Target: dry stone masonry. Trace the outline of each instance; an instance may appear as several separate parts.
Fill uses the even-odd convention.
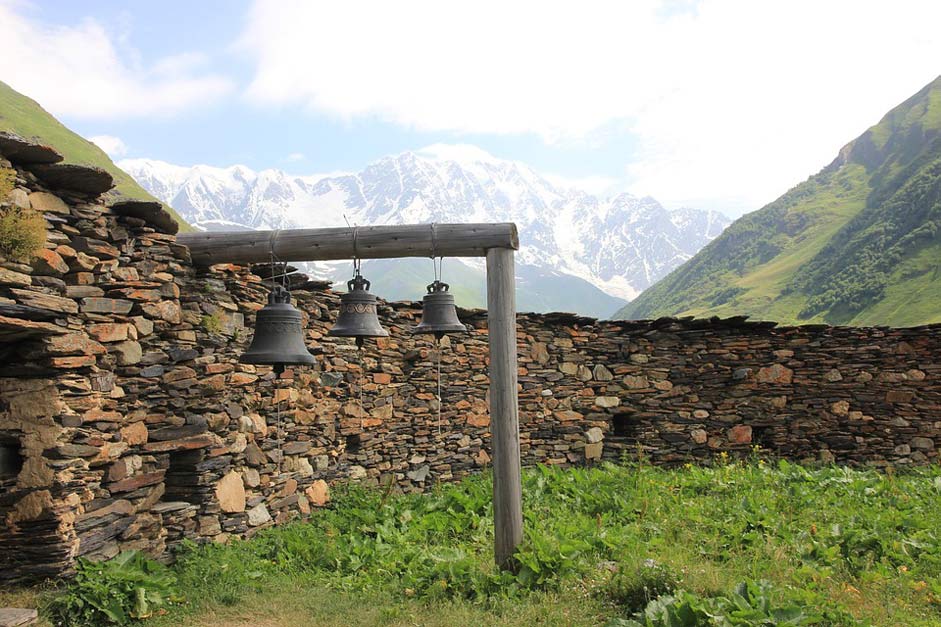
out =
[[[312,368],[288,370],[277,377],[271,368],[238,364],[237,357],[247,347],[255,312],[265,304],[267,269],[221,265],[199,270],[175,241],[175,226],[158,204],[127,201],[105,204],[101,170],[57,164],[54,150],[5,135],[0,138],[0,167],[16,170],[15,187],[4,201],[44,213],[48,228],[46,247],[29,263],[0,260],[0,580],[25,580],[68,574],[76,557],[106,558],[131,547],[170,559],[172,547],[185,539],[221,542],[311,514],[329,503],[331,484],[358,480],[415,492],[484,468],[490,463],[486,320],[483,311],[460,312],[471,332],[444,340],[441,349],[444,395],[440,424],[437,414],[434,344],[407,332],[421,316],[415,303],[383,304],[379,313],[392,336],[369,342],[361,355],[349,340],[326,338],[340,299],[324,284],[292,276],[293,296],[305,316],[307,342],[319,362]],[[810,461],[899,466],[935,461],[941,435],[941,326],[901,329],[810,326],[787,328],[742,319],[605,322],[564,314],[522,315],[518,318],[521,443],[524,464],[574,465],[643,454],[655,463],[709,462],[719,451],[744,456],[758,446],[769,454]]]

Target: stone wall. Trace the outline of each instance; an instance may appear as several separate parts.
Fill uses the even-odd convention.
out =
[[[185,420],[185,402],[177,396],[166,403],[176,411],[158,416],[148,408],[159,403],[134,376],[144,355],[196,340],[181,322],[180,286],[189,269],[187,250],[175,244],[175,231],[160,204],[101,197],[113,185],[109,173],[96,168],[56,163],[62,158],[52,149],[0,133],[0,168],[15,171],[15,187],[0,200],[0,211],[22,210],[42,212],[47,224],[47,244],[29,263],[0,257],[0,445],[3,460],[0,481],[0,579],[38,578],[68,571],[76,556],[108,557],[121,548],[139,548],[157,554],[165,552],[166,525],[157,506],[162,500],[169,455],[150,439],[150,429],[159,434]]]
[[[419,491],[439,481],[449,481],[489,465],[486,318],[483,311],[460,312],[471,332],[447,339],[441,347],[407,332],[421,315],[415,303],[384,304],[379,311],[392,336],[369,342],[361,354],[349,340],[324,337],[336,314],[338,296],[318,283],[292,277],[293,294],[305,317],[307,342],[318,364],[277,375],[269,368],[237,364],[267,290],[259,277],[236,265],[194,269],[160,208],[142,203],[105,203],[88,180],[101,172],[71,168],[67,179],[14,157],[0,167],[16,167],[17,186],[6,202],[43,211],[49,225],[47,248],[29,264],[0,261],[0,579],[29,579],[68,573],[75,557],[105,558],[132,547],[165,556],[180,540],[222,541],[309,514],[329,501],[329,486],[339,481],[391,482],[400,490]],[[941,325],[911,329],[806,327],[782,328],[737,319],[604,322],[563,314],[519,316],[521,443],[524,464],[580,464],[640,453],[661,464],[708,461],[719,451],[745,456],[757,445],[773,456],[854,464],[901,465],[934,461],[941,434]],[[435,363],[440,351],[445,386],[440,421],[437,413]]]

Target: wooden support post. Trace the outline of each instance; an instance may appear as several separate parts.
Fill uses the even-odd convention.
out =
[[[495,550],[495,561],[502,569],[512,569],[515,565],[513,556],[522,539],[523,531],[517,381],[517,358],[514,250],[506,248],[490,248],[486,254],[488,319],[490,359],[490,410],[493,458],[493,483]]]

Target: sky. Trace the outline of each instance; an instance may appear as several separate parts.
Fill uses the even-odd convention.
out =
[[[93,139],[115,158],[154,158],[180,165],[246,165],[252,169],[278,168],[297,175],[356,170],[383,156],[436,144],[473,144],[499,158],[522,161],[537,170],[600,195],[624,191],[654,197],[668,207],[714,208],[734,217],[761,207],[829,163],[842,146],[941,73],[941,2],[934,0],[657,0],[553,2],[510,1],[440,2],[241,0],[124,0],[0,0],[0,79],[34,99],[76,132]]]

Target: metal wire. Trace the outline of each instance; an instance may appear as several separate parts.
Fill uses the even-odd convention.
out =
[[[437,227],[436,223],[430,223],[432,242],[432,250],[431,259],[433,263],[433,268],[435,281],[441,280],[442,269],[443,267],[443,256],[439,257],[437,253]]]
[[[440,344],[440,337],[436,334],[434,340],[436,355],[437,413],[437,429],[439,437],[442,435],[442,387],[441,364],[441,356],[442,352]],[[437,225],[433,221],[430,226],[431,230],[432,246],[432,253],[431,257],[433,264],[435,282],[441,281],[443,273],[443,256],[439,257],[437,254]]]
[[[365,376],[365,363],[363,347],[361,343],[358,347],[358,351],[360,364],[359,385],[359,402],[361,411],[365,413],[363,398],[363,391]]]
[[[441,365],[441,354],[440,339],[435,335],[435,342],[437,354],[437,404],[438,426],[438,434],[441,435],[442,429],[442,388]]]
[[[278,453],[277,464],[278,476],[283,472],[283,435],[281,409],[282,400],[279,396],[276,406],[276,426],[277,430],[276,437],[277,449]],[[277,397],[278,395],[280,378],[280,374],[284,371],[284,366],[279,364],[275,366],[274,370],[275,374],[274,390]]]
[[[433,269],[434,278],[436,282],[443,280],[443,261],[444,257],[432,257]]]
[[[361,268],[361,261],[358,254],[358,226],[351,224],[345,213],[343,216],[352,235],[353,253],[353,263],[354,275],[360,274]]]
[[[279,397],[275,405],[276,411],[276,423],[277,466],[278,475],[281,475],[283,470],[283,434],[281,410],[281,406],[282,400],[278,393],[280,389],[280,375],[284,372],[284,368],[283,364],[277,364],[272,368],[275,375],[273,387],[274,394]],[[274,243],[277,238],[279,231],[275,230],[269,238],[269,257],[271,270],[273,274],[270,278],[273,291],[277,285],[276,279],[281,278],[282,287],[287,291],[287,262],[279,259],[274,251]],[[276,261],[282,265],[282,270],[279,276],[275,274],[275,267]]]

